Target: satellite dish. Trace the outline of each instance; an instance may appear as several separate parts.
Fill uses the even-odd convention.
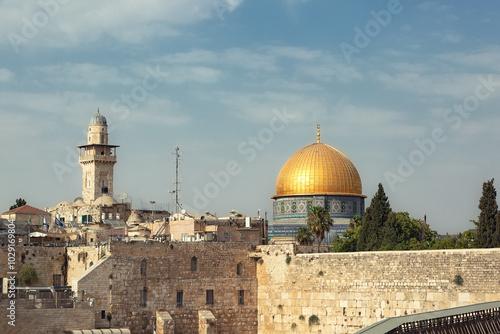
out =
[[[184,216],[187,212],[186,209],[182,209],[181,212]]]
[[[128,196],[128,194],[126,193],[121,193],[117,195],[117,197],[122,200],[122,204],[124,199],[125,200]]]

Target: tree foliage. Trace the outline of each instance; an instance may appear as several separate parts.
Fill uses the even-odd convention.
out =
[[[297,231],[296,237],[295,238],[299,245],[311,245],[313,240],[313,236],[310,230],[305,226],[301,226]]]
[[[9,210],[12,210],[25,205],[28,203],[22,198],[18,198],[17,200],[16,198],[16,203],[14,205],[10,206]]]
[[[373,197],[370,205],[366,210],[365,214],[359,234],[357,242],[357,251],[369,251],[379,249],[383,240],[383,227],[389,216],[392,211],[388,198],[385,193],[383,186],[379,183],[377,192]]]
[[[320,206],[315,206],[311,208],[306,221],[308,230],[315,236],[318,243],[318,251],[319,253],[320,246],[325,236],[325,234],[329,232],[331,226],[333,226],[333,221],[330,216],[328,211],[324,208]]]
[[[474,246],[481,248],[486,248],[498,246],[498,240],[496,237],[500,231],[496,233],[497,227],[497,219],[500,219],[498,216],[498,207],[496,199],[497,192],[494,186],[494,179],[483,183],[483,191],[479,203],[480,214],[478,220]]]

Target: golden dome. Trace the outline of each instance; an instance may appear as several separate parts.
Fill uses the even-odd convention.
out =
[[[347,195],[362,196],[362,186],[361,179],[353,163],[342,153],[336,149],[328,145],[319,142],[319,136],[317,142],[302,149],[292,156],[285,164],[281,170],[278,178],[275,197],[303,195]]]

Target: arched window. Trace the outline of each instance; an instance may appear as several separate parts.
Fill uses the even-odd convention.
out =
[[[191,260],[191,271],[197,271],[197,259],[196,257],[192,257]]]
[[[239,264],[238,262],[237,269],[237,274],[238,276],[242,276],[243,272],[243,266],[241,262]]]
[[[141,263],[141,275],[144,275],[145,277],[147,268],[147,264],[146,260],[142,260]]]

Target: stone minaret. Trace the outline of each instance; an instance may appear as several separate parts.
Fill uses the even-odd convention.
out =
[[[108,194],[112,196],[113,192],[113,169],[116,162],[116,148],[120,146],[112,145],[108,145],[107,119],[98,111],[91,119],[88,128],[87,145],[79,146],[80,152],[79,162],[82,167],[82,196],[84,202],[90,204],[102,195]]]

